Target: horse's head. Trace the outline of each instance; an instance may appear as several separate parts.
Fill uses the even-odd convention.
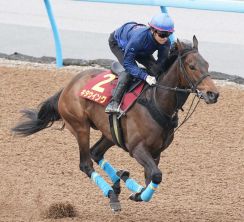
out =
[[[177,38],[178,57],[178,61],[180,69],[180,85],[185,88],[190,88],[194,92],[196,92],[199,97],[205,100],[207,104],[216,103],[219,95],[219,93],[213,81],[210,77],[209,70],[208,72],[209,65],[207,61],[202,57],[198,51],[198,42],[197,38],[193,35],[193,44],[190,42],[181,41]]]

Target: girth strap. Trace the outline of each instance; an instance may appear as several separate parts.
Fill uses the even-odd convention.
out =
[[[114,113],[110,114],[109,115],[109,120],[111,133],[113,140],[113,141],[116,145],[120,147],[125,148],[123,133],[123,131],[121,125],[121,118],[118,119],[118,114]]]

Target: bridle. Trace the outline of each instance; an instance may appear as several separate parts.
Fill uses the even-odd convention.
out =
[[[197,86],[207,77],[210,75],[207,73],[202,73],[201,77],[195,82],[193,82],[190,78],[188,73],[183,63],[184,58],[189,54],[191,53],[195,53],[199,52],[195,49],[186,49],[188,50],[183,50],[183,52],[179,53],[178,58],[177,58],[180,70],[183,77],[187,82],[190,88],[184,88],[184,89],[177,87],[170,87],[155,83],[157,84],[153,85],[157,88],[158,88],[175,91],[180,92],[191,93],[195,93],[199,96],[197,97],[201,97],[201,92],[197,90]]]
[[[193,50],[188,50],[178,55],[178,62],[180,69],[181,73],[182,73],[184,78],[188,83],[189,86],[193,93],[197,93],[197,87],[205,78],[209,76],[209,73],[202,73],[201,77],[194,83],[189,77],[189,75],[183,63],[183,59],[189,54],[191,53],[195,53],[199,52],[195,49],[191,49]]]

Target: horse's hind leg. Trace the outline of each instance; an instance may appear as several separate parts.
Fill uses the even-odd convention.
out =
[[[114,143],[106,138],[103,134],[102,136],[93,146],[90,151],[92,158],[106,173],[109,177],[113,183],[113,185],[112,187],[115,193],[115,194],[119,195],[121,191],[120,184],[120,179],[117,175],[117,171],[109,162],[104,159],[104,155],[109,148],[114,145]]]
[[[92,179],[95,183],[102,191],[105,197],[108,197],[110,200],[110,205],[113,211],[120,211],[121,209],[119,201],[117,196],[114,192],[111,186],[95,171],[93,167],[93,163],[91,158],[89,146],[90,130],[90,126],[87,122],[79,120],[79,123],[76,119],[76,121],[68,121],[70,122],[65,124],[69,126],[70,130],[75,136],[77,140],[79,146],[80,158],[80,170],[85,173],[88,177]]]

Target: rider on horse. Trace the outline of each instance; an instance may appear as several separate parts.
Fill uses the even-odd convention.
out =
[[[171,45],[171,41],[168,37],[174,32],[174,23],[167,13],[161,13],[154,16],[150,22],[148,27],[143,24],[139,24],[135,22],[130,22],[125,24],[110,34],[109,41],[109,45],[111,50],[125,70],[124,72],[120,73],[118,83],[113,93],[113,97],[105,110],[106,113],[120,113],[119,105],[123,96],[132,77],[146,81],[150,85],[156,84],[156,76],[164,70],[164,64],[168,56]],[[158,49],[158,58],[156,61],[152,54]],[[147,71],[138,67],[136,61],[146,67]]]

